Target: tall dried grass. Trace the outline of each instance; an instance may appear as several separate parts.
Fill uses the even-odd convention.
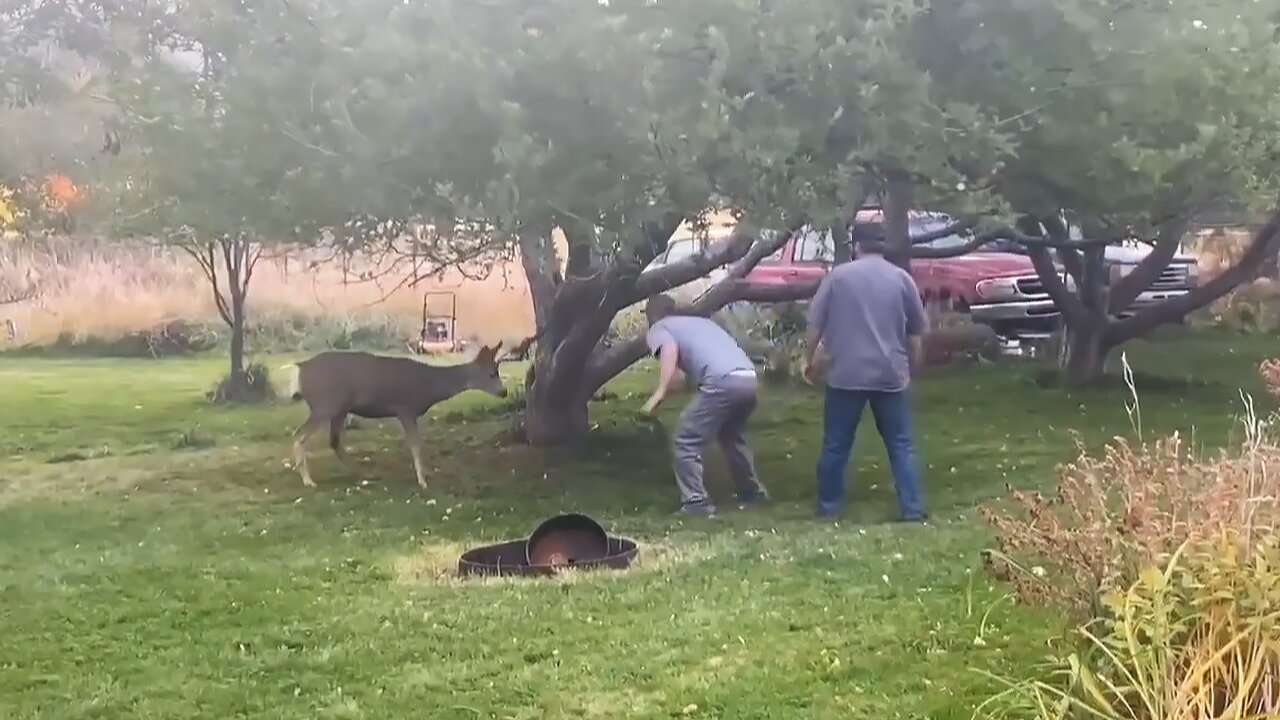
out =
[[[1247,552],[1265,538],[1280,535],[1280,447],[1269,422],[1255,415],[1252,399],[1242,393],[1246,411],[1241,444],[1205,458],[1195,456],[1179,434],[1151,442],[1142,442],[1141,410],[1128,362],[1124,364],[1132,400],[1125,404],[1139,439],[1138,445],[1117,437],[1098,455],[1090,453],[1077,439],[1078,457],[1062,467],[1055,493],[1011,491],[1012,505],[991,505],[982,509],[983,518],[996,530],[997,550],[991,555],[994,571],[1011,579],[1023,600],[1046,601],[1098,613],[1102,596],[1136,583],[1142,570],[1161,563],[1186,543],[1198,545],[1234,532]],[[1269,385],[1273,374],[1280,378],[1276,363],[1264,363],[1258,372]]]
[[[34,244],[0,245],[0,286],[23,287],[34,285],[40,293],[29,301],[0,306],[0,342],[43,344],[59,338],[115,337],[152,328],[175,319],[218,322],[209,285],[194,263],[173,249],[136,244],[101,243],[80,239],[53,239]],[[422,315],[424,290],[445,290],[457,293],[458,335],[488,341],[523,336],[532,326],[532,311],[526,283],[518,265],[499,266],[484,280],[472,280],[455,271],[421,282],[415,287],[399,286],[399,278],[389,277],[382,281],[357,281],[337,263],[311,264],[317,256],[294,255],[263,258],[249,290],[249,319],[275,314],[311,318],[347,319],[357,323],[365,317],[402,324],[406,340],[416,334]],[[447,298],[432,299],[431,312],[448,312]]]
[[[1178,435],[1142,444],[1140,406],[1135,392],[1127,407],[1140,440],[1137,445],[1118,438],[1097,456],[1081,447],[1078,459],[1062,468],[1058,490],[1052,495],[1014,492],[1012,505],[984,508],[984,516],[996,531],[998,546],[989,566],[998,576],[1012,580],[1020,597],[1085,612],[1076,634],[1078,652],[1049,656],[1041,678],[1001,679],[1007,688],[979,707],[975,717],[1051,720],[1249,720],[1280,717],[1280,448],[1269,421],[1259,420],[1245,395],[1244,437],[1239,446],[1205,458],[1193,455]],[[1280,362],[1266,362],[1258,369],[1273,394],[1280,393]]]

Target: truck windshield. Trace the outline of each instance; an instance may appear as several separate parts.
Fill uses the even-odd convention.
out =
[[[950,217],[943,215],[910,221],[909,229],[910,235],[915,238],[945,229],[954,222]],[[960,247],[971,240],[973,236],[971,231],[966,230],[959,233],[950,233],[941,237],[919,244],[923,246],[938,249],[948,249]]]

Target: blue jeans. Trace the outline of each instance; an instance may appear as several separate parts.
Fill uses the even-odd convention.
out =
[[[845,476],[857,428],[865,406],[869,402],[877,429],[886,447],[901,515],[905,519],[918,519],[926,515],[920,488],[919,474],[913,451],[909,395],[907,391],[887,392],[839,389],[828,387],[825,394],[823,446],[817,469],[819,515],[833,515],[841,509],[845,495]]]

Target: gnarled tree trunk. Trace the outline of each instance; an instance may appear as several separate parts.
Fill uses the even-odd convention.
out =
[[[714,245],[705,252],[641,275],[640,267],[658,252],[683,218],[671,217],[644,230],[649,248],[632,257],[598,267],[576,267],[571,263],[562,279],[548,227],[531,228],[520,236],[522,262],[531,287],[537,324],[536,348],[526,382],[526,406],[522,420],[524,440],[538,446],[569,444],[585,439],[589,430],[588,402],[608,381],[645,356],[646,347],[642,336],[610,346],[603,341],[617,312],[650,297],[705,275],[713,269],[733,262],[726,279],[714,285],[687,310],[709,315],[730,302],[746,297],[742,278],[762,259],[786,242],[785,232],[762,242],[752,230],[740,227],[728,241]],[[569,256],[574,258],[574,245],[591,242],[591,238],[568,228]]]
[[[1105,240],[1072,241],[1062,220],[1054,217],[1043,222],[1048,234],[1043,238],[1023,238],[1041,281],[1063,318],[1063,342],[1058,362],[1065,381],[1072,386],[1093,386],[1104,376],[1108,360],[1114,350],[1130,340],[1144,336],[1161,325],[1177,322],[1196,309],[1202,308],[1253,277],[1280,248],[1280,210],[1276,211],[1265,225],[1257,231],[1249,247],[1234,266],[1189,293],[1159,302],[1118,320],[1171,262],[1186,228],[1185,220],[1173,219],[1162,224],[1152,250],[1126,276],[1112,284],[1105,261]],[[1053,260],[1052,249],[1066,274],[1075,281],[1075,290],[1069,289]]]

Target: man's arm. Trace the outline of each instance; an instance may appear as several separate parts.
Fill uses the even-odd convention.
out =
[[[677,345],[671,341],[667,341],[660,347],[659,352],[660,371],[658,384],[654,394],[660,400],[664,398],[672,383],[678,366],[679,351]]]
[[[679,359],[679,350],[674,338],[668,332],[653,327],[648,334],[647,341],[651,350],[658,356],[660,367],[658,383],[650,397],[643,408],[643,412],[651,416],[665,398],[668,390],[675,376]]]
[[[914,374],[922,365],[924,358],[922,336],[920,335],[909,336],[909,371]]]
[[[904,272],[904,307],[906,311],[906,333],[909,339],[909,362],[912,372],[920,368],[924,360],[922,336],[927,326],[927,317],[918,288],[911,276]]]
[[[806,335],[806,351],[805,360],[806,367],[813,367],[825,332],[828,315],[829,299],[831,291],[831,277],[829,273],[821,282],[810,304],[807,330]]]

